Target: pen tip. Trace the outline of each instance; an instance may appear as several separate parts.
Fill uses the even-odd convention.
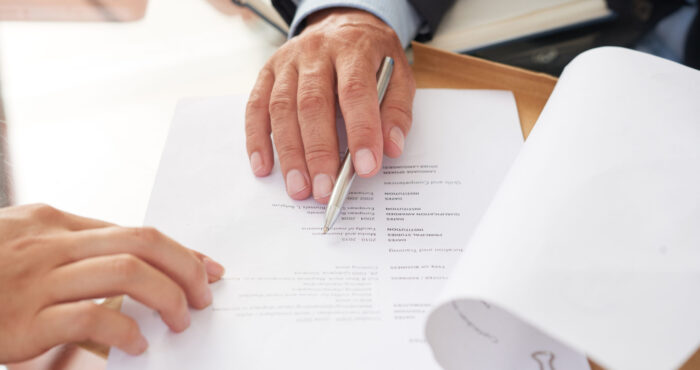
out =
[[[322,232],[323,234],[327,234],[328,230],[329,232],[329,228],[328,226],[324,226]]]

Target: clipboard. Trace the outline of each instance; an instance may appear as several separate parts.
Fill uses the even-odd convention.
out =
[[[457,54],[414,42],[412,46],[414,53],[413,73],[418,88],[490,89],[513,91],[515,97],[524,138],[528,136],[557,82],[557,78],[549,75],[506,65],[470,56]]]

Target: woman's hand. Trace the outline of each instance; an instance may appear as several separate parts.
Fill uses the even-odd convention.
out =
[[[134,320],[120,313],[95,304],[90,299],[125,294],[157,311],[165,323],[175,332],[181,332],[190,325],[189,306],[200,309],[212,304],[212,295],[207,283],[218,280],[223,273],[223,267],[205,256],[184,247],[152,228],[126,228],[66,213],[45,205],[31,205],[0,209],[0,363],[13,362],[33,357],[59,344],[90,340],[119,348],[131,354],[141,354],[147,347],[147,343]]]

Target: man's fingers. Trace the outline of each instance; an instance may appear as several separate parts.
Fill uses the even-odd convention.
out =
[[[320,202],[326,203],[331,194],[335,178],[339,165],[338,143],[335,120],[334,77],[333,66],[328,62],[316,62],[309,60],[302,64],[299,75],[299,82],[297,95],[298,117],[304,148],[306,162],[312,182],[313,198]]]
[[[51,300],[48,304],[74,301],[125,294],[159,312],[164,322],[175,332],[180,332],[186,329],[190,323],[190,316],[186,297],[182,289],[167,276],[147,263],[130,254],[118,254],[87,259],[61,266],[53,270],[46,276],[47,280],[45,286],[47,298]]]
[[[415,83],[411,72],[405,58],[401,57],[395,59],[395,68],[390,81],[388,88],[381,106],[381,117],[384,147],[384,154],[393,158],[400,156],[403,151],[405,138],[409,131],[412,124],[412,108],[415,91]]]
[[[342,57],[338,57],[336,66],[338,78],[338,90],[340,107],[345,121],[348,138],[348,144],[352,157],[354,167],[357,174],[363,177],[370,177],[377,173],[381,165],[383,147],[379,107],[376,87],[377,83],[376,76],[378,65],[364,55],[351,54]]]
[[[261,70],[256,83],[251,93],[246,107],[245,126],[247,150],[252,171],[257,176],[267,176],[270,172],[273,166],[274,162],[273,150],[270,137],[271,129],[269,111],[269,105],[270,95],[274,81],[274,74],[267,66]]]
[[[294,68],[288,67],[282,71],[276,76],[270,99],[269,109],[274,142],[279,158],[281,169],[285,179],[287,193],[292,199],[301,200],[308,198],[311,192],[311,186],[305,160],[303,144],[297,118],[297,84],[298,74]]]
[[[202,309],[212,302],[212,296],[204,264],[188,249],[153,228],[133,228],[109,227],[106,228],[67,233],[55,239],[58,245],[52,245],[47,248],[47,253],[54,253],[58,255],[56,266],[93,257],[120,254],[131,254],[159,269],[182,287],[191,306]]]
[[[87,341],[88,340],[116,347],[130,354],[135,355],[143,353],[148,345],[146,339],[141,335],[138,326],[134,320],[116,311],[100,306],[88,301],[63,304],[50,306],[40,311],[36,317],[32,330],[36,343],[46,349],[62,343]]]

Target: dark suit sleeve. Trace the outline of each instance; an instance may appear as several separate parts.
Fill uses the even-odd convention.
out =
[[[422,33],[418,36],[423,40],[427,40],[431,38],[443,17],[455,0],[408,0],[417,12],[422,18],[427,26],[427,32]],[[292,22],[296,9],[296,5],[290,0],[272,0],[272,4],[285,21],[289,24]],[[381,2],[386,0],[377,0]]]
[[[271,0],[274,7],[280,15],[285,21],[289,25],[292,23],[294,15],[296,11],[296,4],[290,0]]]
[[[413,6],[425,22],[427,26],[427,33],[422,33],[418,36],[423,40],[427,40],[431,39],[435,31],[438,27],[442,19],[452,5],[454,4],[455,0],[408,0]]]

